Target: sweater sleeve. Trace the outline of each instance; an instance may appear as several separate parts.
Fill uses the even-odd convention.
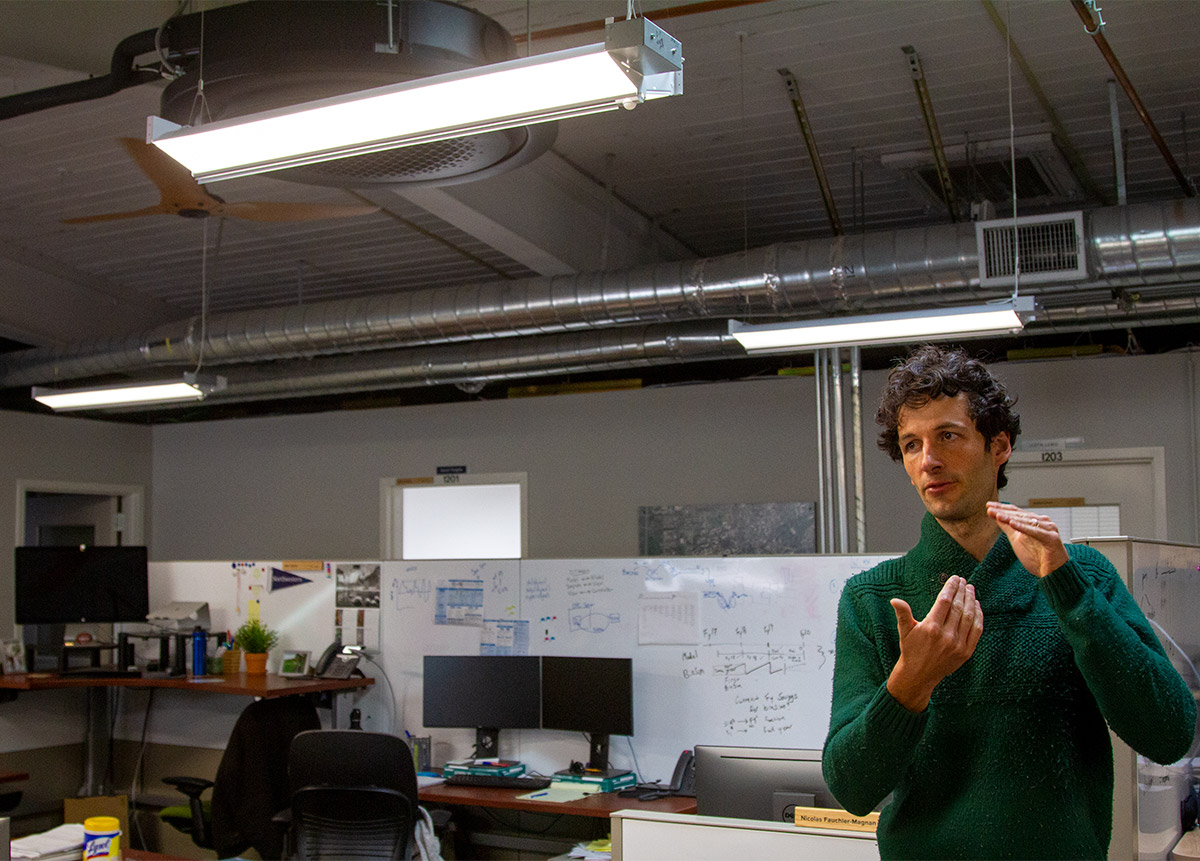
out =
[[[1075,660],[1110,728],[1137,752],[1163,765],[1174,762],[1186,756],[1193,740],[1197,716],[1195,698],[1166,655],[1152,627],[1107,559],[1089,547],[1071,546],[1071,560],[1041,580],[1041,586],[1074,653]]]
[[[891,668],[885,668],[868,630],[869,618],[858,613],[856,597],[848,587],[843,592],[839,603],[830,729],[823,750],[823,774],[832,794],[850,813],[864,815],[876,807],[897,785],[911,762],[926,725],[928,710],[919,714],[910,712],[898,703],[887,690],[886,681]]]

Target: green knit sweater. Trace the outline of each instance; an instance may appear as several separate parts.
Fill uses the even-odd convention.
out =
[[[824,750],[824,775],[835,797],[852,813],[866,814],[894,792],[879,821],[878,839],[881,858],[1104,858],[1110,841],[1113,768],[1107,724],[1137,752],[1165,764],[1187,755],[1197,718],[1194,697],[1167,658],[1151,627],[1107,560],[1091,547],[1068,545],[1070,561],[1040,581],[1022,567],[1003,534],[979,563],[926,514],[919,544],[904,557],[886,562],[849,580],[839,603],[831,723]],[[900,654],[896,620],[888,599],[904,598],[919,621],[929,612],[945,580],[954,574],[969,578],[984,611],[984,630],[973,657],[936,687],[928,709],[918,714],[907,711],[887,692],[886,681]]]

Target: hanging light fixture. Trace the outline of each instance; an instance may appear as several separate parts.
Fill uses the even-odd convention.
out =
[[[639,18],[609,24],[604,43],[533,56],[361,91],[193,127],[180,126],[154,115],[147,119],[147,140],[184,165],[199,182],[210,182],[452,138],[634,106],[649,99],[682,93],[682,52],[680,42],[648,20]]]
[[[219,391],[226,387],[225,377],[195,373],[184,373],[181,378],[71,389],[57,389],[42,387],[32,387],[31,394],[32,398],[56,411],[68,411],[151,403],[163,403],[201,400],[212,392]]]
[[[1013,333],[1021,330],[1026,320],[1033,319],[1036,309],[1034,297],[1022,296],[982,305],[758,325],[729,321],[729,332],[750,353],[783,352],[841,346],[861,346],[963,337],[978,337]]]

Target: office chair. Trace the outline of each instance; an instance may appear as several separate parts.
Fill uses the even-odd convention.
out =
[[[417,815],[417,779],[411,751],[403,740],[390,734],[349,730],[325,730],[300,733],[293,739],[288,758],[288,772],[291,794],[288,858],[305,859],[375,859],[390,861],[406,858]]]
[[[192,777],[164,777],[164,781],[188,795],[189,805],[164,808],[159,818],[191,836],[198,846],[215,850],[221,858],[233,857],[253,846],[263,859],[282,858],[283,832],[274,819],[276,813],[288,805],[290,795],[287,774],[288,753],[291,741],[299,733],[321,728],[320,720],[311,699],[302,695],[255,700],[239,715],[213,781]],[[211,785],[211,803],[199,797]]]

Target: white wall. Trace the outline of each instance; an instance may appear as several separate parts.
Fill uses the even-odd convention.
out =
[[[0,461],[0,507],[0,632],[5,639],[12,636],[13,564],[18,498],[16,487],[18,481],[75,482],[98,484],[143,485],[149,497],[151,485],[151,430],[146,427],[73,418],[0,411],[0,437],[3,453]]]
[[[533,558],[620,557],[637,555],[637,507],[649,504],[814,500],[817,493],[813,379],[785,377],[644,390],[157,426],[153,430],[152,556],[156,559],[285,558],[375,558],[379,553],[378,479],[388,476],[428,476],[440,465],[465,465],[472,473],[527,472],[529,477],[529,555]],[[1166,452],[1169,538],[1179,541],[1200,541],[1195,493],[1196,353],[996,364],[995,371],[1019,397],[1024,438],[1083,437],[1088,448],[1163,446]],[[874,409],[886,372],[864,374],[868,552],[904,551],[914,543],[922,509],[902,470],[875,447]]]

